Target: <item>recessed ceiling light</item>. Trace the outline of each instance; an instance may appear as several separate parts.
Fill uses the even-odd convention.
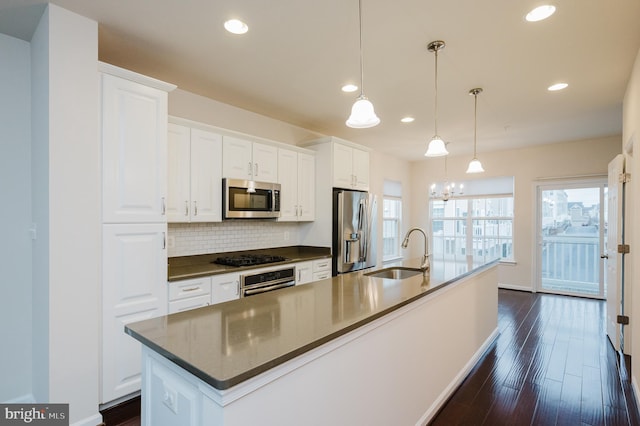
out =
[[[248,27],[247,24],[237,19],[232,19],[225,21],[224,26],[227,31],[234,34],[244,34],[248,31]]]
[[[552,15],[556,10],[555,6],[551,5],[543,5],[538,7],[537,7],[531,11],[526,15],[526,20],[530,22],[535,22],[540,21],[546,19]]]
[[[354,91],[358,90],[358,86],[357,86],[353,84],[347,84],[343,86],[342,86],[341,90],[344,92],[350,93],[351,92],[356,92]]]
[[[566,83],[556,83],[558,84],[554,84],[548,87],[548,91],[557,91],[565,89],[569,85]]]
[[[414,121],[415,120],[414,117],[406,116],[408,117],[403,117],[400,121],[404,123],[409,123]]]

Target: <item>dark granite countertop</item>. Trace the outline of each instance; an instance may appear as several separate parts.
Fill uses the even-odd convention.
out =
[[[300,262],[331,257],[331,248],[307,246],[290,246],[284,247],[208,254],[177,257],[170,257],[168,260],[168,281],[177,281],[192,278],[197,278],[205,276],[242,271],[269,266]],[[239,255],[241,254],[264,254],[281,256],[287,258],[287,261],[259,265],[235,267],[216,264],[212,263],[217,257],[233,255]]]
[[[361,271],[345,274],[308,284],[288,288],[130,324],[124,328],[127,333],[144,344],[215,388],[221,390],[227,389],[351,331],[459,280],[466,276],[497,264],[497,260],[483,264],[475,263],[471,258],[466,262],[433,262],[430,275],[426,278],[421,274],[402,280],[395,280],[370,277]],[[397,263],[396,266],[419,268],[420,258]]]

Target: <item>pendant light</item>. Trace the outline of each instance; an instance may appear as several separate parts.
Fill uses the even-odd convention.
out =
[[[469,91],[469,94],[474,96],[474,156],[469,165],[466,173],[479,173],[484,172],[481,162],[477,158],[476,148],[477,144],[477,95],[483,92],[483,88],[474,88]]]
[[[360,73],[361,75],[360,94],[356,101],[352,107],[351,114],[346,123],[347,126],[353,128],[368,128],[376,126],[380,123],[380,119],[376,116],[373,105],[364,94],[363,85],[364,76],[363,67],[362,31],[362,21],[361,0],[359,0],[359,23],[360,45]]]
[[[427,151],[424,155],[427,157],[436,157],[448,155],[449,153],[446,148],[445,142],[438,135],[438,92],[438,51],[443,49],[446,46],[444,41],[437,40],[428,44],[428,50],[435,53],[435,127],[435,134],[429,143]]]

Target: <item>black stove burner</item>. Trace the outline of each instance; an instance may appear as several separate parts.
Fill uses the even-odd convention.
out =
[[[264,264],[284,261],[288,259],[282,256],[270,255],[252,255],[249,254],[245,255],[238,255],[230,256],[218,257],[213,263],[225,265],[230,266],[247,266]]]

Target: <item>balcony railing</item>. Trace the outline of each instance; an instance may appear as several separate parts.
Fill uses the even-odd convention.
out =
[[[565,292],[599,295],[600,267],[600,252],[598,236],[547,236],[543,238],[542,257],[542,289]]]

